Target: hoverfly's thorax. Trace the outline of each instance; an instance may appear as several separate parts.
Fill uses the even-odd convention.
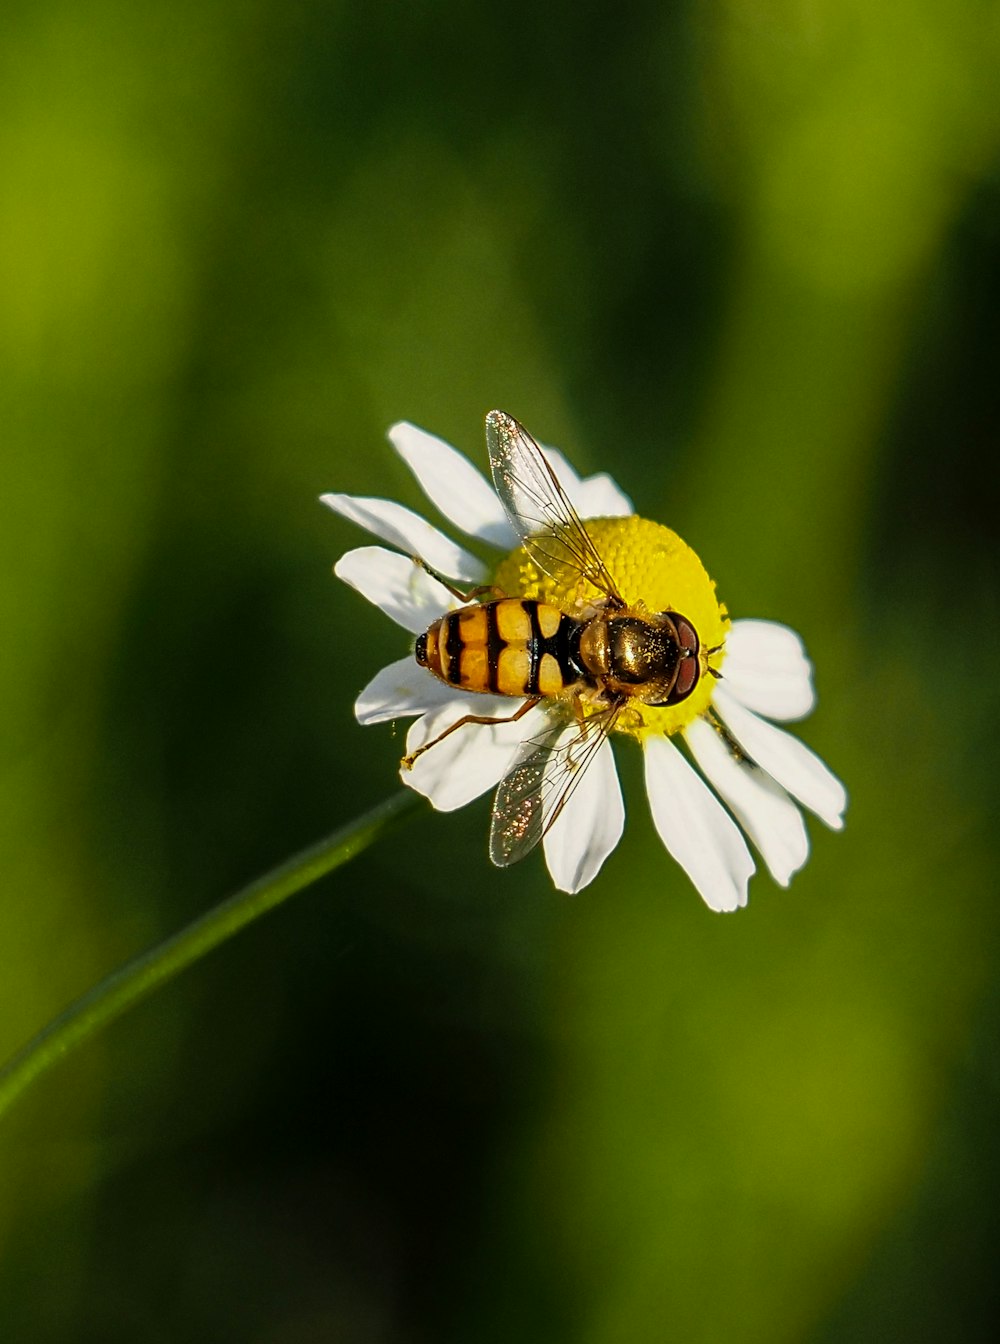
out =
[[[578,643],[579,664],[594,679],[604,679],[609,675],[611,667],[611,654],[608,636],[608,621],[602,617],[595,617],[580,628]]]
[[[628,685],[638,686],[670,676],[678,656],[677,644],[672,631],[666,624],[656,625],[632,616],[623,616],[609,621],[611,672],[615,679]]]

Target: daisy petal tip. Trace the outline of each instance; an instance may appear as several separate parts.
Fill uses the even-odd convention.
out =
[[[569,896],[574,896],[588,887],[596,879],[603,864],[603,861],[596,866],[585,869],[581,868],[573,875],[560,872],[558,868],[554,871],[552,865],[547,865],[552,884],[555,889]]]
[[[332,568],[334,575],[345,582],[351,582],[348,576],[354,572],[354,566],[351,561],[345,562],[352,552],[346,552],[336,560]]]
[[[772,859],[769,869],[772,879],[776,885],[784,889],[788,889],[794,876],[802,867],[805,861],[792,861],[782,864]]]
[[[573,896],[583,889],[586,883],[579,883],[565,882],[555,878],[550,876],[554,889],[566,895]]]
[[[384,549],[375,547],[359,547],[343,553],[332,566],[332,573],[340,580],[357,589],[375,558],[374,553]],[[390,552],[382,552],[388,556]]]
[[[716,874],[714,878],[701,884],[698,889],[708,907],[720,913],[730,913],[748,906],[749,884],[757,869],[755,860],[735,823],[731,823],[739,846],[735,847],[725,872]],[[730,819],[720,805],[720,810]]]
[[[436,436],[430,434],[411,422],[404,420],[400,420],[391,425],[387,431],[386,437],[396,452],[406,460],[409,451],[419,451],[422,445],[427,442],[437,442]]]
[[[800,843],[794,846],[792,850],[784,856],[784,861],[772,856],[769,865],[771,875],[776,884],[785,889],[789,888],[794,877],[805,867],[810,855],[810,846],[808,834],[803,820]]]
[[[741,887],[721,889],[717,891],[701,891],[702,898],[708,908],[714,913],[727,914],[746,907],[748,902],[748,878]]]
[[[846,789],[839,779],[827,769],[828,797],[822,810],[814,809],[817,815],[831,830],[840,831],[844,829],[845,823],[845,814],[849,801]]]
[[[443,804],[436,779],[423,773],[404,763],[405,759],[400,762],[398,773],[399,780],[405,786],[425,798],[434,810],[444,812],[454,809]]]

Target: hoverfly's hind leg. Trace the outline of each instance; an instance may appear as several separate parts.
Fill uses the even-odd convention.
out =
[[[431,741],[422,746],[412,753],[402,758],[401,765],[406,770],[411,770],[417,758],[435,746],[455,731],[470,724],[500,724],[517,722],[541,702],[542,697],[538,696],[526,699],[512,715],[500,717],[473,715],[465,715],[457,720]]]
[[[710,710],[705,715],[708,721],[718,734],[727,748],[732,759],[738,763],[758,770],[757,762],[747,753],[722,721],[715,713]]]
[[[488,594],[492,598],[500,598],[506,595],[502,590],[495,585],[480,585],[466,591],[461,590],[439,572],[434,569],[418,556],[411,556],[413,563],[425,571],[463,604],[467,605]]]

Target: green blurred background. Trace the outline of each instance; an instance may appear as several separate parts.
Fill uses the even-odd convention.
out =
[[[633,751],[623,744],[629,830],[598,881],[577,899],[553,893],[537,858],[503,875],[486,863],[487,800],[449,817],[427,814],[216,953],[47,1076],[0,1128],[0,1335],[12,1341],[412,1344],[991,1339],[1000,1230],[996,555],[1000,266],[1000,18],[983,0],[715,0],[605,7],[188,0],[8,0],[0,26],[0,627],[0,1051],[5,1055],[102,974],[278,860],[392,792],[402,737],[353,722],[352,696],[407,641],[329,572],[361,535],[316,504],[324,488],[421,500],[382,438],[390,421],[409,417],[484,461],[482,414],[499,404],[588,470],[611,469],[645,514],[671,524],[700,552],[734,613],[782,618],[803,632],[818,669],[820,708],[802,733],[847,781],[852,800],[844,835],[811,825],[815,855],[787,893],[759,874],[741,915],[712,916],[657,844]]]

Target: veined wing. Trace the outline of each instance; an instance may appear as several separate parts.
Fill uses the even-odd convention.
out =
[[[617,605],[626,604],[595,545],[538,444],[514,418],[499,410],[493,410],[486,416],[486,436],[492,474],[497,493],[526,550],[543,571],[553,577],[564,578],[567,566],[576,571]]]
[[[613,728],[622,706],[613,705],[585,719],[571,736],[566,737],[566,719],[553,715],[547,732],[523,743],[511,769],[498,786],[495,796],[490,833],[490,857],[495,866],[504,867],[521,860],[540,842],[559,816]]]

